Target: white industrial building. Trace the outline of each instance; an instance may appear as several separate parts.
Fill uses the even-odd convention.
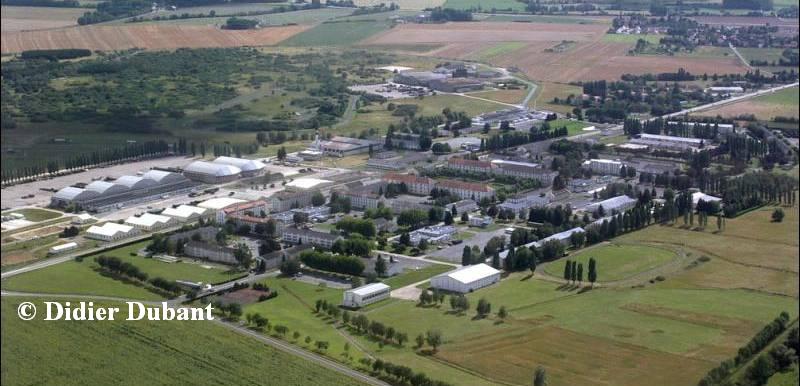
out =
[[[613,212],[622,212],[635,206],[638,200],[624,195],[613,197],[605,200],[587,205],[583,210],[584,212],[595,213],[601,205],[606,213],[610,214]]]
[[[206,183],[216,184],[234,181],[242,175],[242,170],[235,166],[225,164],[203,161],[195,161],[187,165],[183,170],[183,174],[189,179]]]
[[[376,151],[383,149],[383,142],[379,141],[338,136],[336,136],[327,141],[322,141],[320,145],[321,149],[326,155],[338,157],[343,157],[358,154],[367,153],[371,150]]]
[[[161,170],[151,170],[140,176],[121,176],[112,182],[104,181],[94,181],[82,188],[70,186],[57,191],[51,198],[51,205],[57,207],[64,207],[72,205],[85,210],[94,211],[104,211],[132,203],[136,203],[159,197],[168,193],[178,193],[191,190],[196,184],[180,174]]]
[[[451,237],[457,232],[456,227],[447,225],[443,226],[429,226],[413,231],[409,235],[411,244],[417,246],[423,239],[432,244],[441,244],[450,241]]]
[[[481,264],[466,266],[435,276],[431,280],[431,287],[441,290],[462,293],[468,293],[495,283],[499,282],[500,278],[501,272],[485,264]]]
[[[181,205],[175,208],[170,207],[164,210],[161,214],[167,216],[174,218],[177,222],[185,222],[194,221],[206,216],[209,211],[208,209],[196,206],[186,205]]]
[[[125,224],[145,231],[153,231],[173,225],[177,222],[173,217],[148,213],[145,213],[140,216],[133,216],[129,217],[125,220]]]
[[[240,199],[229,197],[217,197],[202,202],[197,205],[198,207],[208,209],[215,212],[215,221],[221,225],[224,221],[224,217],[225,215],[222,209],[227,208],[226,207],[247,202],[248,201]]]
[[[223,156],[220,156],[212,162],[216,164],[232,166],[241,170],[241,176],[248,177],[260,175],[265,171],[266,165],[262,162],[255,160]]]
[[[697,138],[692,138],[660,135],[648,134],[641,134],[636,138],[629,139],[629,143],[641,145],[646,145],[653,148],[677,151],[691,150],[695,151],[704,146],[704,140]]]
[[[107,241],[117,241],[134,235],[138,233],[137,229],[131,226],[111,222],[107,222],[100,226],[92,225],[86,232],[85,237],[98,240]]]
[[[584,168],[592,171],[593,173],[607,175],[619,175],[621,168],[625,165],[620,161],[604,159],[591,159],[584,162],[583,165]]]
[[[379,301],[389,297],[391,289],[388,285],[381,283],[373,283],[345,291],[343,297],[343,306],[355,308],[362,307]]]
[[[62,244],[51,247],[49,251],[49,254],[55,254],[62,253],[67,251],[76,249],[79,245],[75,242],[70,242],[68,243]]]
[[[87,224],[96,220],[94,217],[87,213],[81,213],[76,215],[72,218],[71,223],[77,225]]]

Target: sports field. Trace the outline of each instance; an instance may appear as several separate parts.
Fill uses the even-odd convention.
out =
[[[2,384],[8,385],[52,384],[65,385],[103,384],[126,385],[159,384],[176,382],[198,385],[241,384],[263,384],[267,376],[270,383],[291,386],[318,384],[338,386],[355,386],[361,383],[293,355],[282,352],[211,322],[200,321],[178,322],[117,321],[113,322],[49,322],[41,320],[23,321],[17,317],[16,308],[21,301],[31,301],[41,307],[43,299],[10,298],[2,297]],[[118,303],[104,303],[105,306],[121,307],[121,312],[126,312],[126,305]]]
[[[593,258],[597,261],[598,271],[598,282],[613,281],[628,278],[640,273],[652,270],[668,262],[676,257],[675,253],[669,250],[642,245],[623,245],[610,243],[586,249],[575,255],[570,256],[547,265],[545,272],[556,277],[562,277],[567,259],[583,265],[585,274],[587,272],[589,259]]]
[[[582,121],[573,120],[569,119],[557,119],[548,122],[551,128],[557,128],[566,127],[568,132],[568,136],[571,136],[588,133],[582,129],[589,127],[590,125]]]
[[[26,220],[33,222],[38,222],[52,219],[63,216],[63,213],[45,209],[33,208],[27,208],[23,209],[2,212],[3,215],[6,215],[14,213],[24,215]]]

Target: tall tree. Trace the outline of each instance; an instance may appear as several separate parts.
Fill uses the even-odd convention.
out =
[[[537,366],[534,373],[533,382],[533,386],[547,386],[548,382],[546,373],[545,369],[541,366]]]
[[[590,257],[588,264],[588,273],[587,278],[593,286],[597,278],[596,264],[596,260],[592,257]]]

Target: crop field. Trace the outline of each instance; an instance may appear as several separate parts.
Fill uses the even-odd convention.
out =
[[[746,60],[762,60],[770,62],[770,66],[772,62],[779,62],[780,59],[783,58],[782,54],[784,50],[777,48],[737,48],[738,51],[744,56]],[[792,50],[797,54],[798,50]]]
[[[173,25],[151,24],[147,25],[103,26],[88,26],[51,30],[2,33],[2,54],[21,52],[25,50],[46,49],[81,48],[93,50],[108,51],[137,48],[160,50],[183,48],[258,46],[273,45],[305,30],[306,26],[297,25],[237,31],[220,29],[208,26]]]
[[[11,298],[2,299],[2,384],[7,385],[48,384],[71,385],[94,384],[135,385],[163,383],[170,379],[197,385],[232,384],[262,384],[266,373],[271,383],[290,386],[321,384],[336,386],[356,386],[362,383],[239,334],[212,322],[133,321],[99,322],[47,322],[40,319],[24,322],[17,317],[15,310],[21,301],[31,301],[40,306],[43,299]],[[122,313],[126,312],[125,304],[106,303],[101,305],[120,307]]]
[[[594,42],[579,42],[574,48],[563,53],[544,52],[541,46],[533,45],[493,61],[493,64],[504,66],[516,65],[532,79],[551,82],[567,83],[572,81],[600,79],[617,80],[622,75],[628,73],[632,74],[674,72],[681,68],[693,73],[744,73],[746,69],[736,57],[724,58],[703,58],[670,56],[626,56],[630,45],[622,43]]]
[[[218,283],[228,281],[243,276],[241,272],[229,271],[227,267],[214,264],[185,262],[177,263],[167,263],[148,258],[129,255],[146,246],[148,241],[132,244],[99,254],[85,257],[82,262],[70,261],[13,277],[2,282],[4,289],[26,292],[57,293],[99,295],[145,299],[159,299],[159,296],[140,287],[122,282],[102,275],[96,271],[98,267],[94,261],[94,257],[100,255],[117,257],[138,267],[152,278],[159,277],[169,280],[201,281],[205,283]]]
[[[568,259],[583,265],[585,271],[588,267],[589,258],[595,258],[598,266],[598,282],[613,281],[630,277],[656,268],[675,258],[675,253],[669,250],[641,245],[621,245],[612,243],[586,249]],[[556,277],[562,277],[567,258],[561,259],[547,265],[545,272]]]
[[[589,16],[585,17],[579,16],[558,16],[540,15],[518,14],[496,14],[481,18],[481,16],[476,15],[475,18],[482,21],[493,22],[512,22],[535,23],[577,24],[596,24],[594,23],[610,25],[612,18],[605,16]]]
[[[770,120],[777,116],[790,117],[796,118],[799,116],[797,107],[800,102],[797,88],[789,88],[767,95],[761,96],[743,101],[732,103],[709,110],[704,111],[699,115],[713,116],[734,117],[744,114],[754,114],[758,120]]]
[[[285,12],[252,16],[241,16],[241,18],[259,21],[260,25],[265,26],[284,26],[292,24],[309,25],[315,25],[322,22],[336,18],[346,16],[352,13],[352,9],[336,8],[321,8],[314,9]],[[193,18],[169,20],[155,20],[134,24],[135,25],[145,24],[166,25],[189,25],[220,26],[224,25],[229,17],[214,16],[216,17]],[[131,25],[120,21],[114,24]]]
[[[77,25],[78,16],[79,17],[89,10],[82,8],[33,7],[15,6],[7,6],[3,5],[1,11],[2,15],[0,28],[4,34],[8,32],[25,31],[57,28]]]
[[[417,10],[422,10],[428,8],[434,8],[440,6],[444,4],[446,0],[398,0],[396,1],[392,1],[396,4],[402,9]],[[385,2],[381,0],[353,0],[354,4],[358,6],[375,6]]]
[[[354,44],[389,28],[388,22],[381,21],[361,20],[355,20],[353,21],[342,21],[322,23],[311,29],[285,40],[282,44],[288,46],[342,46]]]
[[[362,44],[390,45],[395,44],[445,44],[442,48],[426,53],[430,56],[457,59],[483,60],[498,66],[519,68],[530,78],[538,81],[568,83],[573,81],[606,79],[617,80],[622,75],[628,73],[636,74],[670,72],[683,68],[694,73],[742,73],[748,69],[733,56],[627,56],[633,42],[605,41],[607,24],[597,23],[578,24],[491,22],[484,22],[413,25],[402,25],[366,40]],[[574,46],[563,52],[547,52],[563,41],[574,41]]]
[[[603,42],[612,43],[622,43],[629,44],[632,46],[636,44],[638,40],[642,39],[652,44],[658,44],[663,36],[659,35],[647,34],[648,35],[625,34],[605,34],[602,39]]]
[[[514,0],[447,0],[443,6],[443,8],[448,8],[466,10],[474,10],[480,12],[490,12],[494,10],[503,11],[509,10],[517,12],[525,11],[526,5],[522,2]]]
[[[400,25],[385,33],[374,37],[369,40],[369,44],[398,44],[421,43],[468,43],[472,44],[486,42],[508,42],[512,41],[529,42],[572,40],[577,41],[587,41],[597,37],[606,31],[606,26],[598,24],[575,25],[569,24],[494,22],[475,22],[473,23],[417,24]]]

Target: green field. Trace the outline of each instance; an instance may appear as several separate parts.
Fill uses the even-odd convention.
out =
[[[490,62],[491,60],[521,49],[528,45],[526,42],[502,42],[482,50],[470,56],[470,59],[483,62]]]
[[[543,23],[566,24],[586,24],[607,23],[601,20],[585,18],[565,16],[528,15],[524,14],[508,15],[510,14],[500,14],[498,15],[491,15],[481,20],[483,21],[494,22],[520,22]]]
[[[161,297],[143,288],[121,282],[101,275],[95,271],[97,267],[93,255],[85,257],[82,262],[70,261],[13,277],[3,282],[3,289],[27,292],[99,295],[151,300],[160,299]],[[148,245],[148,240],[101,253],[106,256],[114,256],[137,266],[151,278],[160,277],[169,280],[201,281],[205,283],[219,283],[241,277],[243,273],[229,270],[225,267],[213,264],[183,262],[175,263],[167,263],[148,258],[129,255]]]
[[[381,281],[394,289],[400,288],[417,282],[425,280],[431,277],[454,269],[453,267],[441,264],[432,264],[416,270],[407,270],[402,274],[383,280]]]
[[[798,386],[798,377],[800,377],[800,373],[796,365],[790,371],[783,373],[778,373],[772,376],[768,381],[767,386]]]
[[[586,249],[575,255],[560,259],[546,266],[545,272],[556,277],[562,277],[566,260],[571,260],[582,264],[587,273],[589,258],[593,257],[597,261],[598,271],[598,282],[621,280],[646,271],[652,270],[668,262],[676,257],[674,252],[665,249],[641,245],[630,245],[608,244]]]
[[[165,384],[176,383],[199,385],[242,384],[263,384],[268,377],[270,384],[297,386],[316,384],[341,386],[362,385],[362,383],[239,334],[212,322],[153,322],[141,321],[87,322],[43,321],[39,319],[25,322],[19,319],[15,311],[21,301],[32,301],[40,307],[43,299],[4,298],[2,302],[2,384],[8,385],[52,384],[63,385],[110,384],[119,385]],[[119,307],[125,312],[125,304],[108,303],[104,305]]]
[[[52,219],[60,217],[64,214],[59,212],[44,209],[32,208],[26,208],[24,209],[14,210],[2,212],[3,215],[7,215],[9,214],[16,213],[24,215],[26,220],[34,222],[38,222]]]
[[[291,24],[312,25],[337,18],[346,16],[352,13],[352,9],[338,8],[321,8],[314,9],[285,12],[251,16],[239,16],[242,18],[259,21],[260,25],[265,26],[277,26]],[[141,23],[159,23],[193,25],[224,25],[229,17],[220,16],[221,9],[217,9],[217,16],[213,17],[157,20],[151,20]],[[238,4],[231,6],[222,8],[222,12],[235,13],[234,9],[241,9],[244,4]],[[207,14],[215,6],[206,6],[202,7],[195,7],[203,11],[194,12]],[[115,23],[124,23],[122,20]],[[184,11],[179,11],[179,14],[184,13]],[[169,17],[168,13],[165,17]]]
[[[514,0],[447,0],[442,8],[448,8],[466,10],[472,10],[486,12],[490,12],[494,10],[503,11],[511,10],[516,12],[525,11],[526,6],[524,3]]]
[[[797,88],[788,88],[768,95],[758,97],[754,99],[754,101],[766,103],[767,104],[785,106],[789,107],[792,106],[797,107],[800,102],[800,95]]]
[[[339,22],[329,22],[323,23],[311,29],[296,35],[282,42],[281,45],[288,46],[349,46],[385,30],[389,28],[389,23],[382,21],[358,20],[359,21]]]
[[[571,136],[588,133],[587,132],[582,129],[591,126],[584,122],[567,119],[557,119],[549,122],[551,128],[560,128],[566,126],[568,132],[568,136]]]
[[[471,116],[508,107],[507,106],[497,103],[472,98],[468,98],[456,95],[437,95],[435,96],[427,96],[422,99],[410,98],[395,100],[391,103],[400,104],[414,104],[420,106],[417,115],[436,115],[441,114],[442,110],[447,107],[454,111],[464,111]],[[354,130],[362,130],[370,128],[376,128],[383,134],[387,128],[389,124],[402,122],[402,117],[393,116],[391,112],[387,110],[387,104],[382,105],[376,104],[361,109],[363,112],[358,112],[348,128]]]
[[[656,35],[648,34],[644,35],[628,34],[605,34],[602,38],[601,42],[616,43],[624,43],[628,44],[635,45],[639,39],[642,39],[649,43],[654,44],[658,44],[663,36],[661,35]]]

